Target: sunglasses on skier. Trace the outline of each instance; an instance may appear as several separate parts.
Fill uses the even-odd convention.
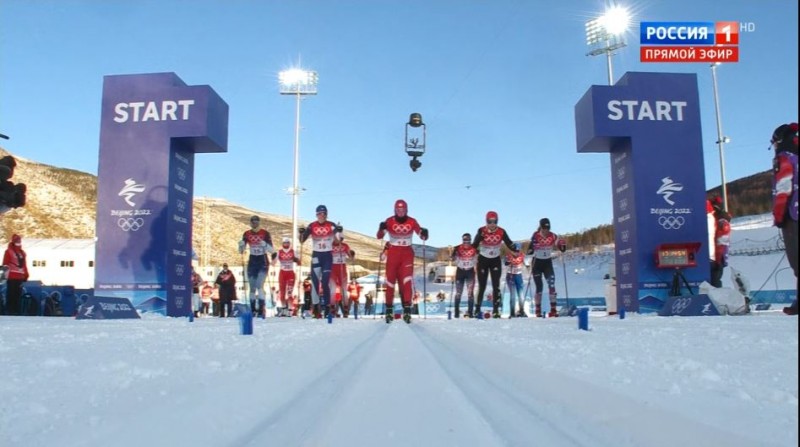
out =
[[[496,219],[487,219],[487,224],[497,224],[498,220]]]

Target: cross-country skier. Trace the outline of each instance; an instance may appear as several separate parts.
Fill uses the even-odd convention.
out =
[[[324,309],[324,316],[327,317],[331,301],[330,278],[332,266],[332,255],[333,243],[335,239],[341,239],[342,227],[334,224],[327,220],[328,212],[326,205],[319,205],[316,209],[316,221],[312,222],[307,228],[300,228],[300,244],[304,243],[310,236],[312,240],[312,250],[311,277],[313,285],[312,290],[312,300],[314,304],[314,319],[323,317],[320,310]]]
[[[480,315],[483,297],[487,284],[487,278],[491,274],[492,290],[493,318],[500,318],[499,307],[501,302],[500,285],[500,278],[502,268],[500,254],[502,243],[512,252],[517,253],[512,241],[505,230],[498,226],[498,213],[490,210],[486,215],[486,225],[479,228],[476,233],[472,246],[477,249],[479,253],[477,266],[478,280],[477,314]]]
[[[455,292],[454,301],[455,310],[454,312],[455,318],[460,318],[460,303],[464,287],[466,286],[468,301],[468,308],[465,317],[473,318],[474,300],[475,268],[477,261],[477,250],[472,246],[470,233],[464,233],[462,236],[462,243],[454,248],[451,257],[457,267],[455,279]]]
[[[523,295],[523,273],[525,266],[524,262],[525,254],[521,252],[521,245],[515,241],[514,246],[517,251],[516,255],[513,253],[507,253],[505,259],[505,263],[507,271],[506,276],[506,283],[509,290],[510,296],[509,304],[510,310],[509,318],[518,317],[527,317],[524,311],[524,304],[525,298]],[[517,297],[518,301],[519,310],[515,313]]]
[[[775,153],[773,160],[772,196],[773,200],[772,212],[773,216],[773,224],[780,229],[784,243],[786,256],[797,282],[798,270],[798,178],[800,174],[798,170],[798,122],[779,125],[775,130],[770,141]],[[789,315],[798,315],[798,302],[796,298],[791,305],[783,308],[783,312]]]
[[[566,242],[556,234],[550,231],[551,225],[549,218],[541,218],[539,228],[532,235],[528,254],[533,254],[532,272],[536,288],[535,299],[535,317],[542,317],[542,311],[541,306],[543,287],[542,275],[544,275],[548,285],[550,308],[548,315],[550,317],[559,317],[556,305],[557,295],[555,285],[555,276],[552,261],[553,252],[557,249],[563,253],[566,251]]]
[[[335,292],[338,288],[340,300],[334,306],[340,306],[344,317],[347,318],[349,314],[349,309],[350,299],[345,289],[348,279],[348,273],[347,268],[348,262],[355,257],[355,253],[345,241],[343,235],[341,240],[335,240],[333,246],[332,255],[333,259],[331,275],[331,281],[330,288]],[[332,311],[338,314],[338,310],[334,309]]]
[[[239,242],[239,253],[243,254],[247,246],[249,249],[249,258],[247,264],[247,280],[250,286],[248,298],[250,302],[250,306],[253,313],[262,314],[265,308],[265,299],[264,282],[268,273],[269,265],[267,255],[274,252],[271,236],[269,232],[265,229],[260,227],[260,218],[254,215],[250,219],[250,223],[251,229],[244,232],[242,238]]]
[[[278,262],[280,268],[278,277],[279,291],[278,305],[288,310],[292,316],[297,316],[298,305],[293,294],[295,279],[294,264],[300,265],[300,260],[295,254],[294,250],[291,246],[291,239],[288,237],[282,237],[282,247],[276,252],[271,255],[274,262]]]
[[[410,323],[411,315],[414,254],[412,246],[413,233],[417,233],[423,241],[428,240],[428,230],[421,227],[413,217],[408,216],[407,204],[404,200],[400,199],[395,202],[394,209],[394,215],[381,222],[377,234],[377,239],[382,239],[388,232],[389,240],[386,245],[386,290],[385,294],[386,306],[385,322],[390,323],[393,318],[393,303],[395,282],[399,282],[403,312],[403,318],[406,323]]]

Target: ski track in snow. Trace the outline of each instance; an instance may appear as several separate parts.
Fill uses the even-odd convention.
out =
[[[438,323],[415,318],[409,326],[398,320],[387,326],[380,318],[366,332],[366,337],[353,342],[340,357],[328,357],[329,363],[304,378],[293,397],[257,420],[229,445],[233,447],[263,445],[350,446],[356,438],[360,445],[402,446],[415,445],[458,446],[468,445],[495,446],[529,446],[534,439],[537,445],[580,446],[647,446],[705,445],[750,446],[766,444],[726,432],[649,403],[638,402],[607,389],[544,369],[508,353],[436,330]],[[426,428],[424,438],[413,426],[418,423],[435,424]],[[400,382],[390,382],[387,378],[402,377]],[[494,324],[494,320],[480,322],[476,324]],[[297,366],[287,365],[289,370],[297,370]],[[409,400],[414,410],[409,413]]]

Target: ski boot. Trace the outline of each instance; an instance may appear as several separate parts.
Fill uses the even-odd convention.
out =
[[[454,318],[459,319],[460,317],[460,309],[456,308],[454,312]]]
[[[536,305],[535,308],[535,317],[537,318],[541,318],[542,316],[542,314],[541,305]]]
[[[313,307],[313,318],[316,319],[321,319],[322,317],[321,313],[320,306],[319,304],[314,304]]]
[[[480,308],[478,308],[480,307],[476,308],[474,315],[476,319],[483,319],[483,314]]]
[[[392,322],[394,318],[393,312],[391,309],[387,309],[385,313],[385,320],[387,324]]]
[[[411,320],[411,308],[409,307],[404,307],[403,316],[403,320],[408,324],[410,324]]]
[[[525,310],[521,308],[517,314],[517,317],[527,318],[527,314],[523,311]]]
[[[554,305],[548,313],[548,318],[554,318],[559,316],[559,314],[556,308],[555,309]]]

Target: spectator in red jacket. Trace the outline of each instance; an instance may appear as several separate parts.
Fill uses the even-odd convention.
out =
[[[4,255],[3,266],[7,268],[6,299],[7,315],[21,315],[20,301],[22,289],[22,283],[28,280],[29,274],[26,261],[26,254],[21,245],[21,236],[14,234]]]
[[[731,228],[730,223],[731,218],[730,214],[723,209],[721,199],[717,196],[712,202],[714,222],[713,234],[714,246],[714,256],[711,263],[711,277],[710,284],[717,288],[722,287],[722,280],[724,268],[728,265],[728,252],[730,241]]]

